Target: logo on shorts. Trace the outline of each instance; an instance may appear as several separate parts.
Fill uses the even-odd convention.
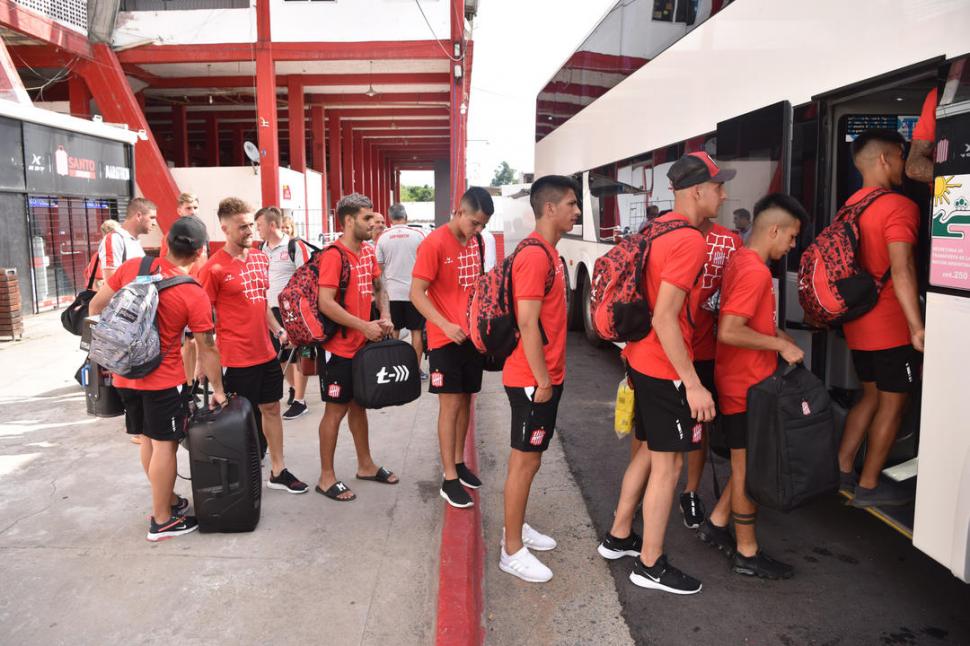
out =
[[[442,372],[438,371],[434,371],[431,375],[431,382],[432,386],[438,388],[443,387],[444,377]]]
[[[337,383],[333,383],[328,386],[328,396],[331,398],[339,398],[341,393],[341,385]]]
[[[811,410],[809,405],[807,401],[803,400],[801,404],[802,411],[804,416],[808,416],[811,414]]]
[[[702,423],[696,423],[693,428],[692,435],[692,443],[696,444],[701,442],[702,437],[703,425]]]
[[[680,419],[676,420],[676,427],[678,434],[679,439],[682,440],[684,439],[684,433],[680,420],[678,420]]]
[[[543,426],[539,428],[534,430],[533,430],[530,437],[530,444],[533,446],[541,446],[546,433]]]
[[[913,383],[913,381],[914,381],[910,363],[906,361],[905,366],[905,367],[907,375],[907,379],[909,383]]]

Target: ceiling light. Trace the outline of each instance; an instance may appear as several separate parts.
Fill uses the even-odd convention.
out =
[[[367,91],[366,90],[365,95],[369,97],[373,97],[377,96],[377,92],[374,88],[372,84],[370,84]]]

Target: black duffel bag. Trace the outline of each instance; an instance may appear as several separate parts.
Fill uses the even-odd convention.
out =
[[[88,317],[88,310],[90,302],[97,293],[93,288],[100,258],[93,265],[89,279],[86,288],[77,295],[75,299],[61,314],[61,323],[65,330],[77,336],[82,336],[83,321]]]
[[[771,376],[750,388],[747,395],[747,437],[746,488],[749,496],[760,505],[787,512],[821,495],[836,493],[840,484],[837,457],[838,441],[829,394],[823,382],[803,366],[789,366],[783,363]]]
[[[413,347],[408,343],[395,339],[390,339],[374,343],[368,344],[359,350],[353,359],[352,368],[354,398],[363,408],[373,409],[406,404],[420,397],[421,387],[419,368]]]

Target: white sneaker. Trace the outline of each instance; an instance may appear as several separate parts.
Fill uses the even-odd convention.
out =
[[[553,575],[552,571],[542,563],[524,547],[510,557],[502,546],[499,567],[503,571],[528,582],[541,583],[549,581]]]
[[[524,546],[533,550],[540,551],[549,551],[557,548],[557,543],[552,537],[542,534],[524,522],[522,530],[522,535],[521,539]],[[501,543],[504,549],[504,526],[503,528],[503,538]]]

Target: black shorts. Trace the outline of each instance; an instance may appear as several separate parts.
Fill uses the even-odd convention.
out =
[[[224,390],[228,393],[234,393],[249,400],[258,419],[258,413],[257,409],[260,404],[267,404],[279,402],[283,394],[283,374],[279,363],[274,358],[264,363],[246,367],[227,367],[224,372]]]
[[[410,301],[390,301],[390,311],[392,320],[395,330],[407,329],[410,330],[421,330],[425,324],[425,318]]]
[[[553,386],[553,392],[549,402],[535,403],[531,400],[535,388],[505,387],[511,410],[511,448],[525,452],[542,452],[547,449],[554,433],[559,403],[563,392],[563,384]]]
[[[430,385],[429,392],[434,393],[457,394],[478,393],[481,389],[484,366],[484,356],[477,351],[471,341],[466,341],[460,345],[453,343],[431,350],[429,354]]]
[[[637,424],[636,433],[637,439],[646,442],[650,450],[661,452],[685,452],[701,448],[702,425],[693,419],[687,402],[685,389],[682,383],[650,377],[629,368],[634,388],[636,412],[641,423]]]
[[[852,358],[857,376],[861,382],[875,383],[878,390],[885,392],[900,393],[910,393],[916,386],[920,375],[922,356],[911,344],[883,350],[871,351],[852,350]]]
[[[284,346],[274,334],[270,334],[271,342],[280,362],[285,364],[289,359],[292,349],[292,347],[288,345]],[[282,324],[282,319],[280,311],[278,307],[272,307],[271,310],[278,323]],[[293,363],[298,362],[299,358],[295,353],[293,357]]]
[[[352,359],[346,358],[322,350],[317,353],[317,371],[319,376],[321,397],[322,401],[340,404],[348,404],[353,398]]]
[[[126,433],[134,435],[140,434],[157,441],[180,441],[184,436],[188,419],[187,394],[182,392],[182,386],[156,391],[147,391],[124,388],[117,388],[125,408]]]
[[[729,449],[747,449],[747,412],[737,413],[738,414],[724,415],[720,416],[721,429],[727,445]]]
[[[715,402],[717,402],[717,396],[714,375],[714,360],[699,360],[693,362],[695,370],[702,384],[711,394]]]

